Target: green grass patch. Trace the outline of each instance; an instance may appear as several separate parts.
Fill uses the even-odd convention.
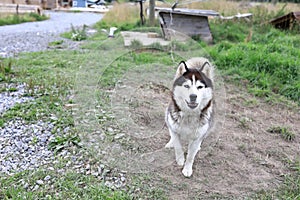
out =
[[[23,23],[28,22],[41,21],[49,19],[50,18],[45,15],[40,15],[36,13],[28,13],[24,14],[16,14],[8,15],[4,17],[0,17],[0,26],[6,25],[10,25]]]
[[[10,81],[12,78],[14,74],[13,70],[12,69],[12,64],[13,66],[12,60],[8,59],[9,60],[1,60],[0,58],[0,82],[7,81],[5,82],[10,82]]]
[[[244,41],[252,27],[248,24],[243,22],[230,21],[215,20],[214,22],[210,24],[211,31],[213,32],[214,42],[216,45],[220,42],[226,41],[235,42],[240,42]]]
[[[255,29],[253,32],[252,38],[248,43],[244,42],[242,35],[246,34],[242,31],[238,31],[234,34],[240,35],[240,39],[228,40],[220,42],[214,46],[210,47],[209,51],[218,68],[222,70],[226,74],[232,77],[234,81],[239,82],[247,79],[249,91],[258,96],[267,97],[273,93],[282,95],[300,104],[299,95],[300,97],[300,52],[299,48],[300,43],[299,36],[295,34],[287,32],[283,32],[269,27],[269,31],[262,35],[262,29]]]
[[[271,133],[278,134],[285,140],[288,141],[293,141],[295,139],[296,135],[286,127],[277,126],[273,126],[266,130]]]
[[[147,53],[147,49],[145,49],[145,52],[131,52],[126,55],[123,56],[114,61],[111,65],[107,67],[101,76],[99,82],[99,86],[103,88],[109,88],[114,87],[118,80],[120,80],[124,74],[125,74],[128,69],[133,68],[139,65],[148,64],[152,64],[159,63],[167,65],[173,65],[172,61],[169,57],[169,53],[160,51],[156,52],[151,52],[151,48]]]
[[[62,45],[64,41],[62,40],[59,40],[51,42],[47,45],[52,46],[57,46]]]
[[[6,176],[0,175],[0,199],[69,199],[85,199],[114,200],[123,200],[132,199],[126,192],[120,191],[114,191],[104,185],[102,181],[92,176],[71,172],[67,172],[64,174],[59,174],[53,171],[45,170],[40,170],[36,171],[27,171],[16,174],[12,176]],[[46,176],[50,176],[50,179],[48,181],[44,180]],[[43,184],[37,184],[38,180],[42,180]]]

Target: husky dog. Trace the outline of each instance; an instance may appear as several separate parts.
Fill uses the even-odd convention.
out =
[[[171,100],[167,109],[166,110],[165,120],[168,127],[171,138],[165,147],[175,149],[175,154],[177,165],[184,166],[182,172],[185,177],[190,177],[193,172],[192,168],[196,154],[200,150],[202,141],[208,134],[213,126],[214,105],[213,94],[213,84],[214,68],[206,58],[201,57],[197,58],[192,58],[186,61],[180,61],[174,80],[171,96]],[[184,152],[182,146],[182,141],[187,141],[188,145],[187,155],[185,160]]]

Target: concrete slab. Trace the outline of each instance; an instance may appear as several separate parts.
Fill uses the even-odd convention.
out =
[[[133,41],[139,41],[141,42],[143,46],[147,46],[151,45],[155,43],[159,43],[160,45],[165,46],[169,44],[171,42],[159,37],[158,33],[150,32],[145,33],[139,32],[124,31],[120,33],[124,39],[124,45],[126,46],[130,46]]]

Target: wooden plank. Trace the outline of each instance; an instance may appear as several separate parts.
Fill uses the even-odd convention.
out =
[[[18,9],[18,13],[22,14],[23,13],[31,13],[31,12],[35,13],[42,14],[42,8],[40,6],[32,5],[13,4],[4,4],[0,3],[0,13],[17,13],[17,11]]]
[[[0,0],[1,1],[0,3],[3,4],[12,4],[27,5],[35,5],[43,7],[43,4],[44,6],[47,2],[51,2],[54,1],[54,2],[57,0]]]

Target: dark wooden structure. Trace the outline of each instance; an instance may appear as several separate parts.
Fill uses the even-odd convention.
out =
[[[288,14],[274,19],[270,21],[270,25],[271,24],[276,28],[286,30],[288,29],[291,30],[295,24],[300,22],[300,12],[292,12]]]
[[[219,16],[219,13],[215,11],[209,10],[184,9],[178,8],[172,9],[170,8],[156,8],[156,12],[158,10],[160,23],[165,39],[171,39],[173,33],[170,33],[174,30],[180,33],[182,33],[193,38],[199,38],[208,43],[212,43],[213,39],[210,29],[208,17],[213,16]]]

